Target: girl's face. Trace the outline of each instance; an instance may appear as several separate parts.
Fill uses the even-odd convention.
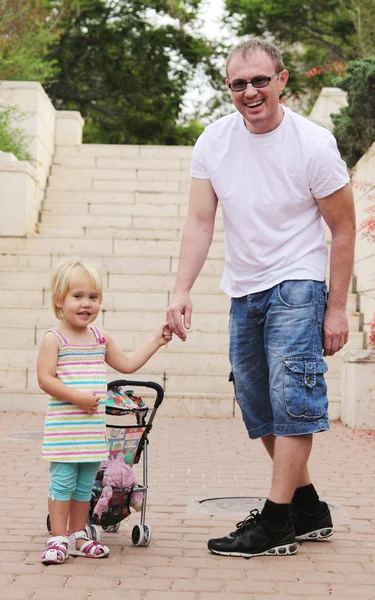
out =
[[[57,306],[62,309],[64,316],[64,320],[76,328],[84,328],[95,320],[98,314],[100,307],[100,295],[93,285],[89,277],[75,282],[73,288],[69,289],[68,293],[62,301],[56,303]]]

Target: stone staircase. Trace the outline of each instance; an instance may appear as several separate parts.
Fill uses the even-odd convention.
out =
[[[56,325],[50,306],[49,284],[51,269],[64,258],[76,256],[96,264],[102,273],[105,288],[103,305],[97,324],[110,332],[124,351],[130,351],[142,343],[164,319],[176,273],[182,228],[187,210],[191,148],[183,147],[81,145],[77,146],[57,146],[42,212],[38,232],[26,238],[0,238],[0,410],[30,409],[36,411],[45,411],[46,398],[37,385],[35,367],[38,348],[44,332],[48,327]],[[164,414],[228,417],[239,413],[233,398],[233,387],[228,381],[228,321],[229,299],[218,289],[223,266],[223,235],[221,215],[218,214],[214,239],[207,262],[193,289],[192,298],[194,307],[192,327],[186,344],[177,339],[157,353],[133,378],[157,381],[165,387],[166,399],[162,408]],[[341,357],[337,355],[328,359],[330,369],[328,376],[331,418],[338,418],[340,413]],[[351,292],[348,303],[348,311],[351,331],[349,344],[351,348],[364,347],[356,294]],[[120,375],[109,369],[108,376],[112,380]]]

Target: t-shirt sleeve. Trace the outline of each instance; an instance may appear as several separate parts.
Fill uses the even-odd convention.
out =
[[[192,177],[200,179],[210,179],[210,176],[208,172],[206,167],[205,154],[205,132],[203,132],[198,139],[193,149],[191,165],[190,173]]]
[[[309,173],[309,183],[311,191],[314,197],[318,199],[323,198],[331,194],[345,186],[350,180],[346,164],[342,159],[339,152],[336,141],[333,135],[327,131],[327,134],[321,143],[318,149]]]

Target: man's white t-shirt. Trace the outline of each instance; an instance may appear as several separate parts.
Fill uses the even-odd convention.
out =
[[[326,275],[327,253],[323,222],[316,199],[324,198],[346,185],[349,181],[346,165],[340,156],[335,139],[329,130],[318,126],[283,106],[284,117],[280,125],[274,130],[265,134],[251,134],[245,126],[242,115],[238,112],[226,116],[209,125],[198,139],[193,151],[191,177],[210,180],[222,208],[224,229],[225,267],[220,287],[230,296],[237,297],[271,288],[282,281],[290,279],[308,279],[324,281]]]

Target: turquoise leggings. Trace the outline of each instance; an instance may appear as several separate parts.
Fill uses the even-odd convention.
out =
[[[84,502],[90,501],[92,494],[92,489],[99,466],[101,462],[79,463],[50,462],[50,485],[48,493],[48,497],[56,501],[68,501],[72,499],[77,501]]]

